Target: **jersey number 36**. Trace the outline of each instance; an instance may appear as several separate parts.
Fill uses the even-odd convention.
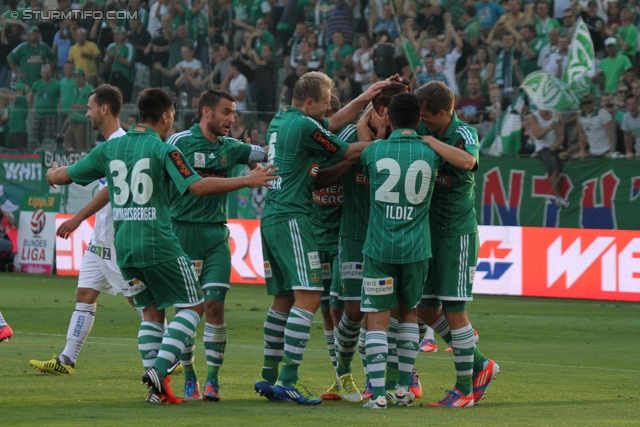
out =
[[[139,205],[143,205],[147,203],[151,197],[153,192],[153,182],[149,174],[142,172],[150,168],[150,158],[144,158],[137,161],[132,170],[131,174],[130,185],[127,181],[128,171],[126,164],[120,160],[112,160],[109,165],[113,180],[113,184],[116,188],[113,193],[114,199],[114,203],[119,206],[124,206],[128,201],[130,196],[132,196],[133,202]]]

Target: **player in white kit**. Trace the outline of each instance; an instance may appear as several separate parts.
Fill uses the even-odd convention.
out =
[[[109,203],[109,194],[106,185],[106,178],[101,178],[99,186],[99,191],[95,197],[71,219],[61,224],[57,231],[57,235],[65,239],[86,219],[96,213],[95,227],[90,244],[85,253],[81,266],[76,294],[76,307],[71,318],[67,335],[67,344],[58,358],[54,355],[51,360],[45,361],[30,360],[30,365],[45,374],[74,375],[77,357],[93,326],[99,293],[114,295],[122,292],[132,306],[135,307],[127,285],[116,263],[116,255],[114,245],[114,231],[111,205]],[[120,126],[119,116],[122,108],[122,95],[117,88],[106,84],[98,87],[90,94],[86,116],[90,118],[94,129],[99,131],[108,141],[126,134]],[[159,330],[157,334],[162,336],[163,331]]]

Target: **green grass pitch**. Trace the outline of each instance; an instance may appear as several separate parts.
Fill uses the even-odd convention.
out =
[[[13,340],[0,343],[0,425],[72,426],[129,425],[174,427],[203,425],[344,426],[399,425],[444,426],[478,425],[487,426],[597,426],[640,425],[640,303],[629,303],[479,296],[468,307],[473,324],[480,334],[480,346],[484,354],[500,363],[502,373],[490,387],[486,399],[477,407],[466,409],[427,408],[427,404],[443,397],[445,389],[453,386],[454,376],[452,357],[441,341],[438,354],[418,354],[417,365],[424,389],[423,397],[408,408],[391,407],[384,411],[365,410],[358,404],[342,402],[325,402],[316,407],[271,403],[255,394],[252,389],[262,363],[262,326],[270,301],[263,287],[236,285],[228,293],[226,319],[229,337],[224,366],[220,372],[222,402],[188,402],[178,406],[152,405],[145,402],[146,389],[139,381],[143,372],[136,342],[139,318],[123,298],[104,295],[99,298],[95,325],[79,357],[75,376],[47,376],[37,373],[27,364],[30,359],[46,360],[63,349],[69,319],[75,305],[76,279],[20,274],[0,274],[0,310],[14,330]],[[301,377],[310,389],[318,394],[330,386],[334,379],[324,342],[321,319],[318,313],[312,327],[312,337],[301,368]],[[201,379],[207,375],[200,324],[196,352],[196,367]],[[361,362],[356,354],[354,373],[359,386],[363,385]],[[174,391],[181,395],[183,379],[179,377],[173,380]]]

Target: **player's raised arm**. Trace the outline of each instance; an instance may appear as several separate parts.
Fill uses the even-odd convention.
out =
[[[335,133],[340,131],[344,127],[355,120],[364,106],[378,95],[384,87],[390,84],[390,81],[385,80],[373,84],[363,93],[335,114],[329,119],[329,123],[328,130]]]
[[[203,178],[189,185],[189,191],[198,196],[218,194],[226,193],[238,190],[245,187],[254,188],[264,186],[271,187],[270,182],[279,178],[279,176],[273,174],[277,172],[279,168],[274,168],[272,164],[263,167],[258,166],[247,175],[242,177],[228,178]]]

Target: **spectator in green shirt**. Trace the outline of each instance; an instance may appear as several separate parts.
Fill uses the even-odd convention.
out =
[[[345,44],[345,39],[343,33],[340,31],[335,31],[333,35],[333,43],[327,47],[326,56],[326,75],[333,76],[334,71],[338,68],[343,66],[348,63],[351,63],[354,50],[349,44]]]
[[[131,99],[135,77],[135,63],[136,51],[133,45],[127,41],[127,31],[122,27],[118,27],[114,32],[113,36],[114,40],[105,50],[105,64],[112,64],[111,70],[102,73],[99,78],[99,84],[108,83],[119,88],[122,93],[124,102],[128,103]]]
[[[20,77],[20,82],[30,86],[40,78],[40,68],[43,64],[47,63],[55,67],[56,58],[51,49],[44,43],[40,42],[40,29],[34,26],[29,29],[28,40],[17,46],[7,57],[7,62],[14,73]]]
[[[43,64],[41,67],[41,79],[37,80],[31,87],[28,94],[29,106],[35,112],[32,133],[32,137],[36,139],[41,144],[45,138],[52,140],[55,138],[57,123],[57,112],[60,96],[60,85],[58,80],[52,78],[52,70],[49,64]]]
[[[610,37],[605,40],[605,49],[608,56],[603,59],[600,64],[600,69],[596,75],[592,78],[592,82],[598,84],[604,76],[605,84],[605,93],[613,93],[616,89],[621,76],[623,75],[626,69],[632,66],[631,62],[627,56],[619,54],[618,49],[619,48],[617,39],[613,37]]]
[[[620,46],[621,52],[632,60],[635,58],[636,54],[638,38],[638,29],[636,25],[634,25],[635,13],[634,9],[630,6],[625,6],[621,12],[621,24],[618,30],[617,36],[618,43]]]
[[[12,93],[8,94],[4,92],[0,92],[0,98],[14,102],[9,111],[9,117],[8,121],[9,127],[9,141],[6,147],[19,150],[26,150],[28,137],[26,121],[28,113],[28,102],[25,95],[26,91],[26,86],[21,83],[17,83],[12,88]]]
[[[60,81],[60,108],[59,123],[63,124],[71,111],[71,106],[73,99],[73,93],[77,86],[75,76],[73,75],[75,67],[72,61],[69,60],[64,63],[63,70],[64,76]]]
[[[75,77],[77,86],[73,93],[73,101],[71,105],[72,110],[67,122],[67,128],[64,137],[64,147],[70,150],[87,151],[88,145],[88,126],[89,120],[86,116],[87,105],[90,93],[94,89],[93,86],[87,83],[85,71],[80,68],[73,72]]]

